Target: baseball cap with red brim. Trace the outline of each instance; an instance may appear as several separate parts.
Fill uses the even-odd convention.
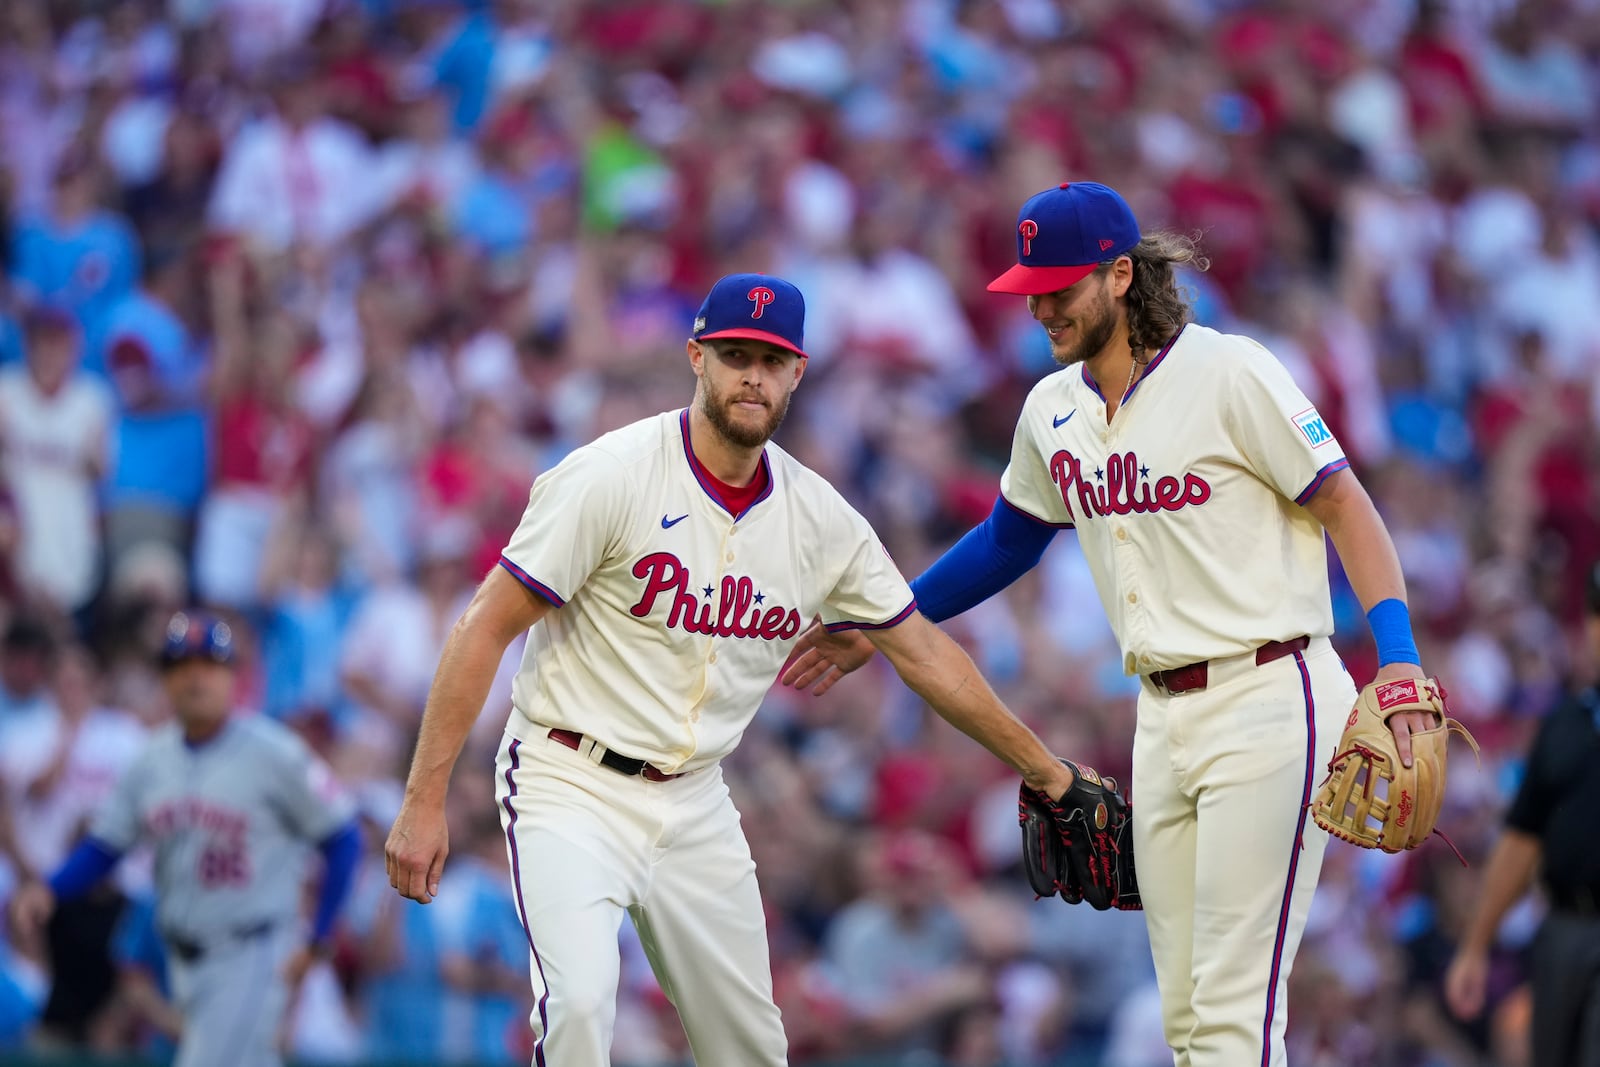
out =
[[[775,276],[753,273],[726,275],[715,283],[697,313],[691,333],[693,340],[736,338],[768,342],[805,357],[803,346],[804,300],[799,290],[793,284]]]
[[[1091,274],[1098,265],[1132,250],[1142,238],[1137,222],[1127,202],[1111,188],[1095,182],[1073,182],[1040,192],[1025,202],[1018,214],[1016,231],[1018,263],[987,285],[988,291],[1024,295],[1041,295],[1065,289]]]

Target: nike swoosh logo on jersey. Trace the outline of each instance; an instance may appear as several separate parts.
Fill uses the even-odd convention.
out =
[[[664,514],[661,521],[662,529],[669,529],[688,517],[686,513],[674,519],[670,519]]]
[[[1065,417],[1053,417],[1053,428],[1059,428],[1071,419],[1076,412],[1076,408]]]

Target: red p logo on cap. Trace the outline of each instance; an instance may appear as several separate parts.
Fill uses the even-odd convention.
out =
[[[1038,227],[1035,221],[1031,219],[1025,219],[1019,224],[1018,231],[1023,240],[1021,254],[1024,258],[1031,254],[1031,241],[1038,233]]]
[[[757,286],[751,289],[747,295],[747,299],[751,300],[755,306],[751,314],[752,319],[761,319],[764,308],[775,301],[775,293],[769,288]]]

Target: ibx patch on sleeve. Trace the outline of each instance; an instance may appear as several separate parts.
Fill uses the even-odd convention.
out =
[[[1323,418],[1314,407],[1294,416],[1292,420],[1313,449],[1322,447],[1333,442],[1334,437]]]

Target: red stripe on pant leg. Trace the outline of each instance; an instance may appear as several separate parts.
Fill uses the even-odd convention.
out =
[[[1299,858],[1307,814],[1312,797],[1316,740],[1314,696],[1303,654],[1295,653],[1294,660],[1301,676],[1305,708],[1307,741],[1303,793],[1295,833],[1291,843],[1291,857],[1278,920],[1268,984],[1263,1026],[1262,1067],[1270,1067],[1271,1035],[1277,1007],[1277,992]]]
[[[513,880],[520,918],[534,960],[539,971],[544,990],[537,1004],[541,1025],[541,1034],[535,1046],[535,1064],[539,1067],[546,1067],[543,1045],[549,1031],[549,1027],[546,1007],[549,995],[549,985],[543,972],[542,960],[534,942],[528,921],[520,878],[520,863],[514,831],[516,820],[516,812],[511,801],[516,795],[515,773],[519,766],[519,740],[512,739],[508,750],[510,765],[505,775],[509,793],[502,803],[508,815],[507,837],[510,846]]]

